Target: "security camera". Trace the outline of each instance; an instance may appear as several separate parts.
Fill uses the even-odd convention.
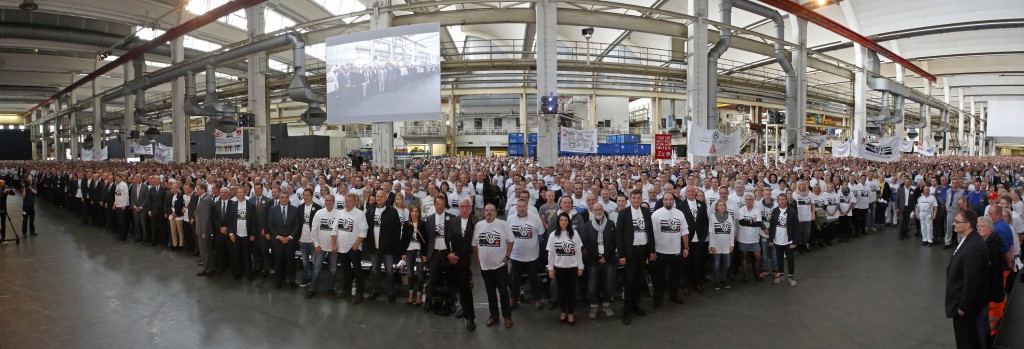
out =
[[[583,35],[585,39],[590,40],[592,37],[594,32],[594,28],[590,27],[586,28],[583,28],[582,31],[582,35]]]

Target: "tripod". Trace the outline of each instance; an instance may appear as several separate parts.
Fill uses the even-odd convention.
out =
[[[15,225],[8,212],[5,211],[3,214],[9,223],[10,223],[10,227],[14,234],[14,240],[16,243],[16,245],[20,245],[20,238],[16,229]],[[6,239],[2,241],[10,241],[10,239]],[[0,217],[0,219],[3,219],[4,217]]]

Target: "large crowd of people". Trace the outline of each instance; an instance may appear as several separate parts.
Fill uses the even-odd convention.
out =
[[[186,163],[0,161],[0,173],[24,199],[24,228],[35,234],[31,221],[36,195],[72,212],[78,220],[114,231],[120,241],[148,244],[195,255],[201,277],[228,273],[239,280],[272,276],[275,288],[304,286],[308,299],[324,293],[358,304],[380,297],[463,318],[468,331],[476,328],[472,289],[476,273],[482,279],[489,303],[486,325],[513,327],[512,313],[525,304],[559,309],[559,320],[575,325],[577,304],[586,304],[589,318],[618,316],[626,325],[645,313],[640,299],[650,291],[653,309],[710,291],[725,292],[738,282],[766,282],[797,287],[796,260],[800,254],[814,253],[893,225],[893,239],[918,239],[925,248],[938,244],[955,251],[976,228],[992,245],[985,252],[986,292],[971,293],[974,306],[947,309],[947,315],[987,320],[975,330],[992,334],[1001,315],[1004,295],[1018,269],[1023,218],[1024,159],[1004,157],[905,157],[894,164],[811,155],[802,160],[778,161],[758,154],[717,158],[715,163],[661,162],[648,157],[566,157],[554,167],[539,167],[530,158],[454,157],[415,160],[405,168],[380,168],[346,158],[285,160],[256,167],[225,158]]]

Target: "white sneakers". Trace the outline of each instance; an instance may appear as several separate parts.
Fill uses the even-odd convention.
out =
[[[606,316],[611,317],[615,316],[615,312],[613,310],[611,306],[611,303],[607,302],[603,304],[603,309]]]
[[[797,283],[798,282],[794,279],[796,278],[788,277],[788,282],[791,287],[796,287]],[[782,283],[784,277],[780,276],[773,279],[772,283],[774,284],[778,284]]]
[[[789,281],[789,285],[792,287],[796,287],[797,285],[797,283],[795,279],[794,278],[790,278]]]

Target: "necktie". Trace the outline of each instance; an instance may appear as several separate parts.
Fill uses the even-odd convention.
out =
[[[226,216],[226,206],[227,202],[225,201],[223,202],[222,203],[222,216]]]
[[[286,207],[284,206],[282,206],[282,213],[283,221],[285,221],[287,220],[287,216]]]

